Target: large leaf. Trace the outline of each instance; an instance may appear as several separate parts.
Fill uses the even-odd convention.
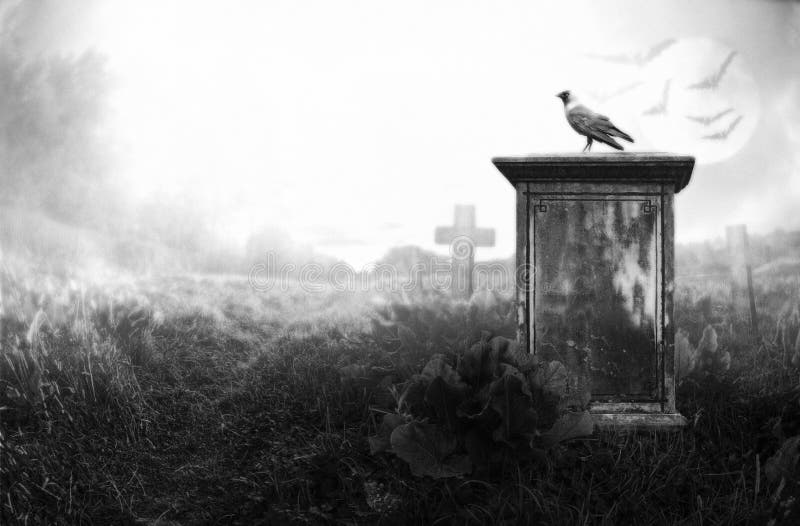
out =
[[[397,403],[397,411],[416,413],[423,408],[425,395],[429,382],[419,374],[415,374],[407,381],[403,385]]]
[[[465,399],[457,408],[457,417],[471,421],[471,428],[478,427],[490,431],[496,428],[500,424],[501,416],[491,406],[491,384],[487,384],[483,388],[473,395]]]
[[[521,348],[517,341],[498,336],[491,340],[492,349],[496,347],[503,350],[500,356],[500,360],[515,367],[524,373],[534,369],[538,362],[536,355],[532,354]]]
[[[718,338],[716,332],[712,325],[707,325],[704,329],[701,339],[697,347],[697,352],[700,354],[715,354],[718,348]]]
[[[466,380],[476,385],[480,384],[483,374],[483,368],[484,354],[489,349],[479,342],[469,347],[460,358],[458,365],[458,373]]]
[[[719,351],[718,338],[713,326],[707,325],[704,329],[701,339],[697,347],[697,366],[701,371],[714,374],[729,370],[731,359],[729,352],[725,351]]]
[[[550,447],[558,443],[575,438],[591,435],[594,430],[594,425],[593,420],[588,411],[582,412],[571,412],[561,415],[550,430],[541,435],[542,444],[546,447]]]
[[[528,382],[524,374],[515,367],[509,364],[505,363],[501,363],[499,367],[499,377],[508,376],[512,376],[520,380],[522,392],[531,397],[532,395]]]
[[[440,354],[434,354],[423,369],[421,373],[422,378],[430,382],[436,378],[440,378],[450,385],[463,389],[469,388],[462,380],[458,372],[451,366],[447,362],[444,356]]]
[[[508,338],[500,336],[495,336],[488,340],[489,345],[493,351],[502,359],[506,354],[508,349],[512,342],[513,341]]]
[[[392,413],[388,413],[383,416],[381,425],[379,426],[377,435],[368,438],[371,453],[374,454],[387,450],[391,447],[390,438],[391,434],[395,428],[405,423],[406,419],[403,415]]]
[[[686,333],[683,329],[679,329],[675,335],[675,344],[676,374],[679,379],[683,379],[693,371],[696,365],[697,351],[691,344]]]
[[[408,463],[413,474],[417,476],[429,476],[435,478],[440,478],[460,476],[470,472],[472,468],[469,458],[465,455],[454,455],[457,445],[457,441],[455,437],[434,424],[413,421],[407,424],[400,425],[392,432],[390,440],[393,452],[400,458]]]
[[[530,382],[532,387],[554,395],[560,397],[564,396],[566,392],[568,377],[566,367],[559,361],[542,362],[534,371],[530,373]]]
[[[493,346],[488,338],[488,335],[485,334],[481,341],[474,344],[462,355],[459,363],[458,370],[461,375],[474,386],[479,386],[494,379],[497,373],[500,362],[500,356],[501,346],[497,345]]]
[[[479,427],[474,427],[466,433],[464,440],[464,446],[469,456],[471,463],[478,469],[487,467],[493,454],[497,449],[490,433]]]
[[[490,402],[491,408],[501,416],[501,423],[494,431],[493,436],[495,440],[513,444],[517,438],[534,436],[537,420],[536,413],[531,406],[531,398],[524,390],[525,381],[511,374],[507,374],[492,383],[490,390],[491,401]]]
[[[460,428],[459,421],[457,414],[457,409],[462,402],[466,399],[467,390],[455,385],[448,384],[442,377],[435,377],[428,387],[425,394],[425,401],[434,411],[440,423],[444,425],[448,431],[455,432]]]

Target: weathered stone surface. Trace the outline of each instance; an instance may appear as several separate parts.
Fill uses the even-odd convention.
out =
[[[684,420],[675,414],[674,387],[675,376],[672,311],[673,273],[673,196],[688,184],[695,161],[691,157],[653,153],[616,153],[612,154],[544,155],[493,158],[493,162],[517,190],[517,264],[518,336],[521,346],[538,355],[545,354],[567,365],[575,389],[588,398],[601,426],[609,423],[608,414],[625,414],[626,426],[635,421],[645,425],[676,425]],[[674,415],[671,420],[652,415]]]

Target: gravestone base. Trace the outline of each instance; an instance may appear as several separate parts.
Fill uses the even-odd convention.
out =
[[[593,402],[589,409],[596,428],[600,429],[623,430],[650,430],[657,429],[676,430],[687,425],[687,420],[679,413],[674,410],[666,409],[659,403],[646,403],[626,402],[622,403],[606,402]]]
[[[591,412],[594,423],[596,429],[603,430],[637,431],[642,430],[665,430],[669,431],[674,430],[679,430],[687,425],[687,420],[679,413],[599,413]]]

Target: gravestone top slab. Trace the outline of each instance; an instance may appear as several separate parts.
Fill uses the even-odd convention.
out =
[[[502,156],[493,158],[492,162],[512,185],[529,182],[594,182],[649,183],[672,184],[676,194],[689,184],[695,161],[694,157],[661,152],[629,152],[595,153],[545,153],[516,156]]]

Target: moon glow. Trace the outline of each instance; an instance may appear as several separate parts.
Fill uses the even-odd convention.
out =
[[[657,149],[696,155],[698,163],[711,164],[731,158],[745,145],[755,131],[761,112],[757,85],[741,53],[724,44],[708,38],[692,38],[679,40],[650,65],[645,73],[650,80],[648,86],[655,101],[660,100],[662,87],[669,81],[669,90],[666,111],[658,115],[640,115],[641,129],[648,141]]]

